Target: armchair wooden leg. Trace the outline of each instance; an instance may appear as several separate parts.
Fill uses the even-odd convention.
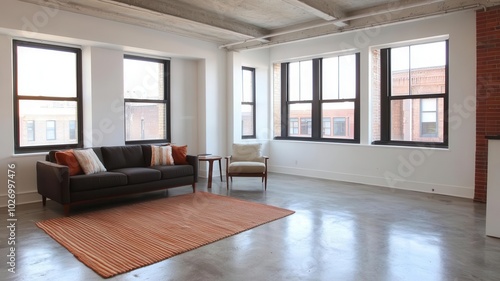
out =
[[[42,202],[43,206],[46,206],[46,200],[47,200],[46,196],[42,196]]]

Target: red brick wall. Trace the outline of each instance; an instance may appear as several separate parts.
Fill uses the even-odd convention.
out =
[[[487,140],[484,138],[489,135],[500,135],[500,5],[485,11],[479,11],[476,16],[477,48],[477,75],[476,98],[477,102],[476,109],[476,150],[475,173],[475,186],[474,201],[486,202],[487,160]]]

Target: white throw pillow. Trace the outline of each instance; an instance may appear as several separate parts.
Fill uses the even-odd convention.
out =
[[[160,165],[174,165],[174,160],[172,154],[172,147],[170,146],[158,146],[152,145],[151,148],[152,148],[151,165],[151,166]]]
[[[73,153],[78,161],[83,170],[85,174],[92,174],[106,171],[106,169],[99,159],[98,157],[92,149],[85,149],[81,150],[75,149]]]

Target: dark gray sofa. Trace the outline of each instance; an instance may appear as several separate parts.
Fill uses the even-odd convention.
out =
[[[36,165],[38,193],[42,195],[42,200],[44,207],[48,198],[63,205],[65,215],[69,215],[71,205],[86,203],[97,200],[176,187],[190,185],[195,193],[198,170],[198,161],[197,156],[187,155],[188,165],[156,166],[150,166],[151,160],[151,145],[132,145],[130,146],[113,146],[92,148],[105,167],[107,171],[94,174],[70,176],[68,166],[56,164],[55,151],[50,151],[46,157],[46,161],[38,161]]]

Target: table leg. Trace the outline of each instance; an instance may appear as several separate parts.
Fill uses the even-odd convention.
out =
[[[213,164],[213,160],[209,160],[208,163],[209,161],[209,173],[208,184],[208,188],[210,189],[212,184],[212,180]]]
[[[220,175],[221,183],[223,181],[222,174],[221,160],[219,158],[219,167]]]

